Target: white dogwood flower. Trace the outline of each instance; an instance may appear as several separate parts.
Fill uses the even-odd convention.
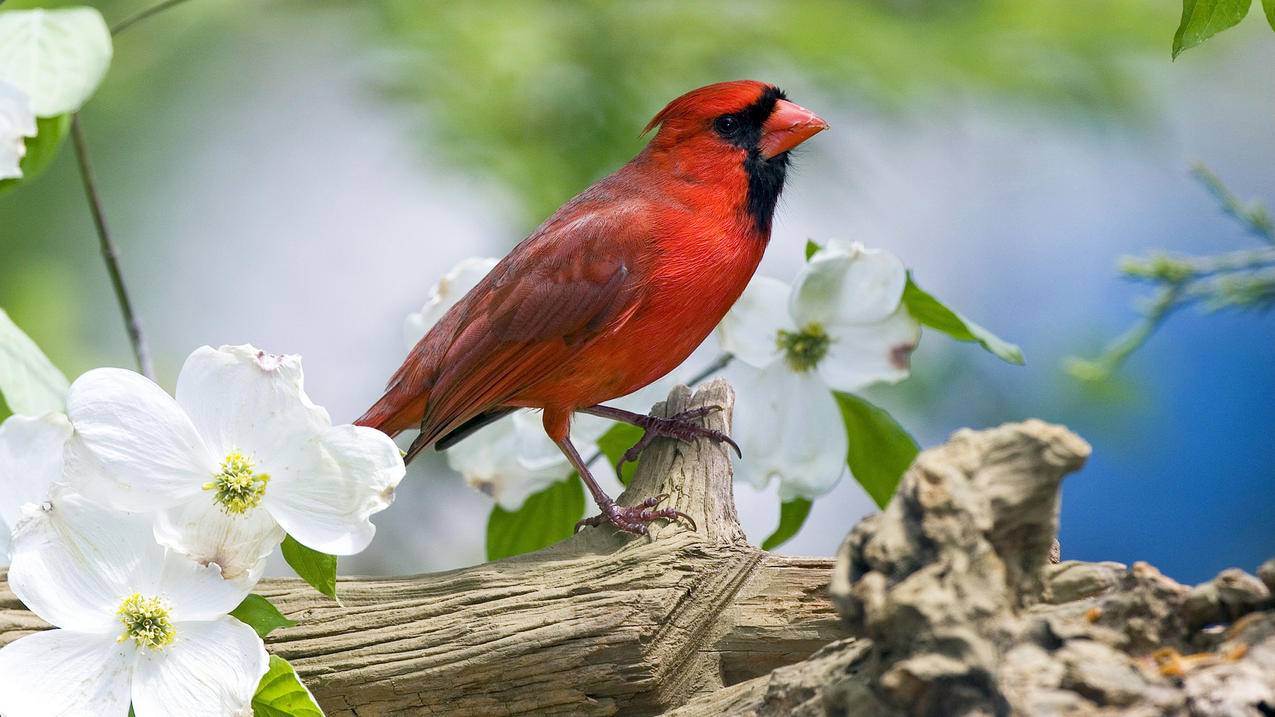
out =
[[[131,701],[137,717],[172,715],[249,715],[251,699],[269,661],[261,640],[251,627],[227,615],[247,596],[249,589],[222,579],[217,565],[203,565],[155,543],[149,517],[117,512],[86,497],[55,489],[44,503],[27,506],[14,534],[12,563],[7,581],[14,594],[35,614],[56,627],[20,638],[0,649],[0,713],[15,716],[126,715]]]
[[[76,432],[67,445],[67,476],[77,489],[123,510],[156,511],[154,534],[160,543],[206,563],[217,563],[226,578],[250,585],[259,577],[263,561],[287,533],[308,548],[344,556],[364,550],[376,532],[369,516],[388,507],[405,469],[396,445],[379,430],[349,425],[333,426],[326,411],[312,403],[304,391],[300,357],[269,354],[247,345],[196,349],[185,362],[178,379],[175,399],[141,375],[121,369],[94,369],[74,381],[67,396],[67,413]]]
[[[7,565],[9,560],[11,531],[16,526],[24,505],[37,504],[47,499],[52,485],[62,479],[64,446],[73,431],[64,414],[51,413],[41,417],[13,415],[0,424],[0,565]]]
[[[482,429],[446,451],[449,466],[463,476],[467,484],[494,499],[504,509],[513,511],[521,507],[526,498],[568,475],[570,468],[563,454],[544,432],[539,415],[528,411],[519,411]]]
[[[920,337],[920,324],[908,314],[901,301],[908,276],[902,262],[891,253],[835,240],[815,253],[799,273],[792,288],[778,280],[757,275],[717,329],[723,348],[738,359],[726,372],[739,393],[735,409],[735,435],[746,455],[736,474],[759,488],[778,477],[782,499],[812,498],[831,490],[845,470],[847,446],[844,424],[832,391],[854,392],[876,382],[898,382],[909,375],[909,358]]]
[[[156,544],[147,516],[114,511],[86,497],[56,490],[42,505],[28,505],[15,532],[8,585],[29,610],[57,628],[19,638],[0,650],[0,713],[16,716],[96,716],[102,714],[124,717],[131,702],[138,717],[172,714],[251,714],[250,702],[269,661],[262,643],[252,628],[228,615],[250,590],[223,579],[217,565],[203,565]]]
[[[37,135],[36,117],[32,109],[30,98],[21,89],[0,79],[0,180],[18,178],[23,176],[20,164],[26,153],[26,139]]]

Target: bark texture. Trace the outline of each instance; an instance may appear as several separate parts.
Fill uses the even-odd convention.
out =
[[[1066,429],[1032,421],[981,432],[959,431],[948,444],[919,455],[887,510],[858,523],[839,551],[830,592],[853,638],[833,642],[810,659],[695,699],[671,714],[690,715],[1105,715],[1269,717],[1275,713],[1275,560],[1264,564],[1257,577],[1233,569],[1194,589],[1181,586],[1146,564],[1054,562],[1049,559],[1057,527],[1058,487],[1063,476],[1081,466],[1090,448]]]

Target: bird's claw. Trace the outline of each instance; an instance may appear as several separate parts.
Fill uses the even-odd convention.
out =
[[[668,494],[662,494],[646,499],[634,506],[620,506],[611,501],[601,506],[602,512],[598,515],[579,521],[575,527],[576,532],[583,527],[598,527],[605,522],[609,522],[621,531],[642,535],[649,535],[648,524],[658,520],[685,520],[693,532],[697,530],[697,525],[693,518],[681,511],[670,508],[656,508],[657,505],[668,498]]]
[[[615,466],[617,476],[621,476],[623,467],[626,462],[636,462],[642,452],[657,438],[662,437],[672,438],[688,444],[699,438],[704,438],[729,445],[741,459],[742,451],[736,442],[726,433],[699,425],[696,421],[706,416],[723,410],[721,406],[711,405],[680,412],[669,417],[645,416],[638,425],[645,430],[641,439],[624,453]]]

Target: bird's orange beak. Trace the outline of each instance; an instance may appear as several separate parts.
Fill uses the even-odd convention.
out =
[[[766,160],[792,149],[819,132],[828,128],[828,123],[811,111],[787,100],[778,100],[770,116],[762,125],[763,133],[759,144],[761,154]]]

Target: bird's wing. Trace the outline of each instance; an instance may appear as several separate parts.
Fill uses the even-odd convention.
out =
[[[414,354],[390,383],[418,384],[404,387],[409,395],[428,394],[420,438],[412,447],[419,451],[481,413],[497,407],[550,374],[604,332],[617,328],[633,313],[642,286],[636,275],[634,236],[642,231],[639,224],[578,220],[528,239],[505,259],[430,332],[430,336],[413,350]]]

